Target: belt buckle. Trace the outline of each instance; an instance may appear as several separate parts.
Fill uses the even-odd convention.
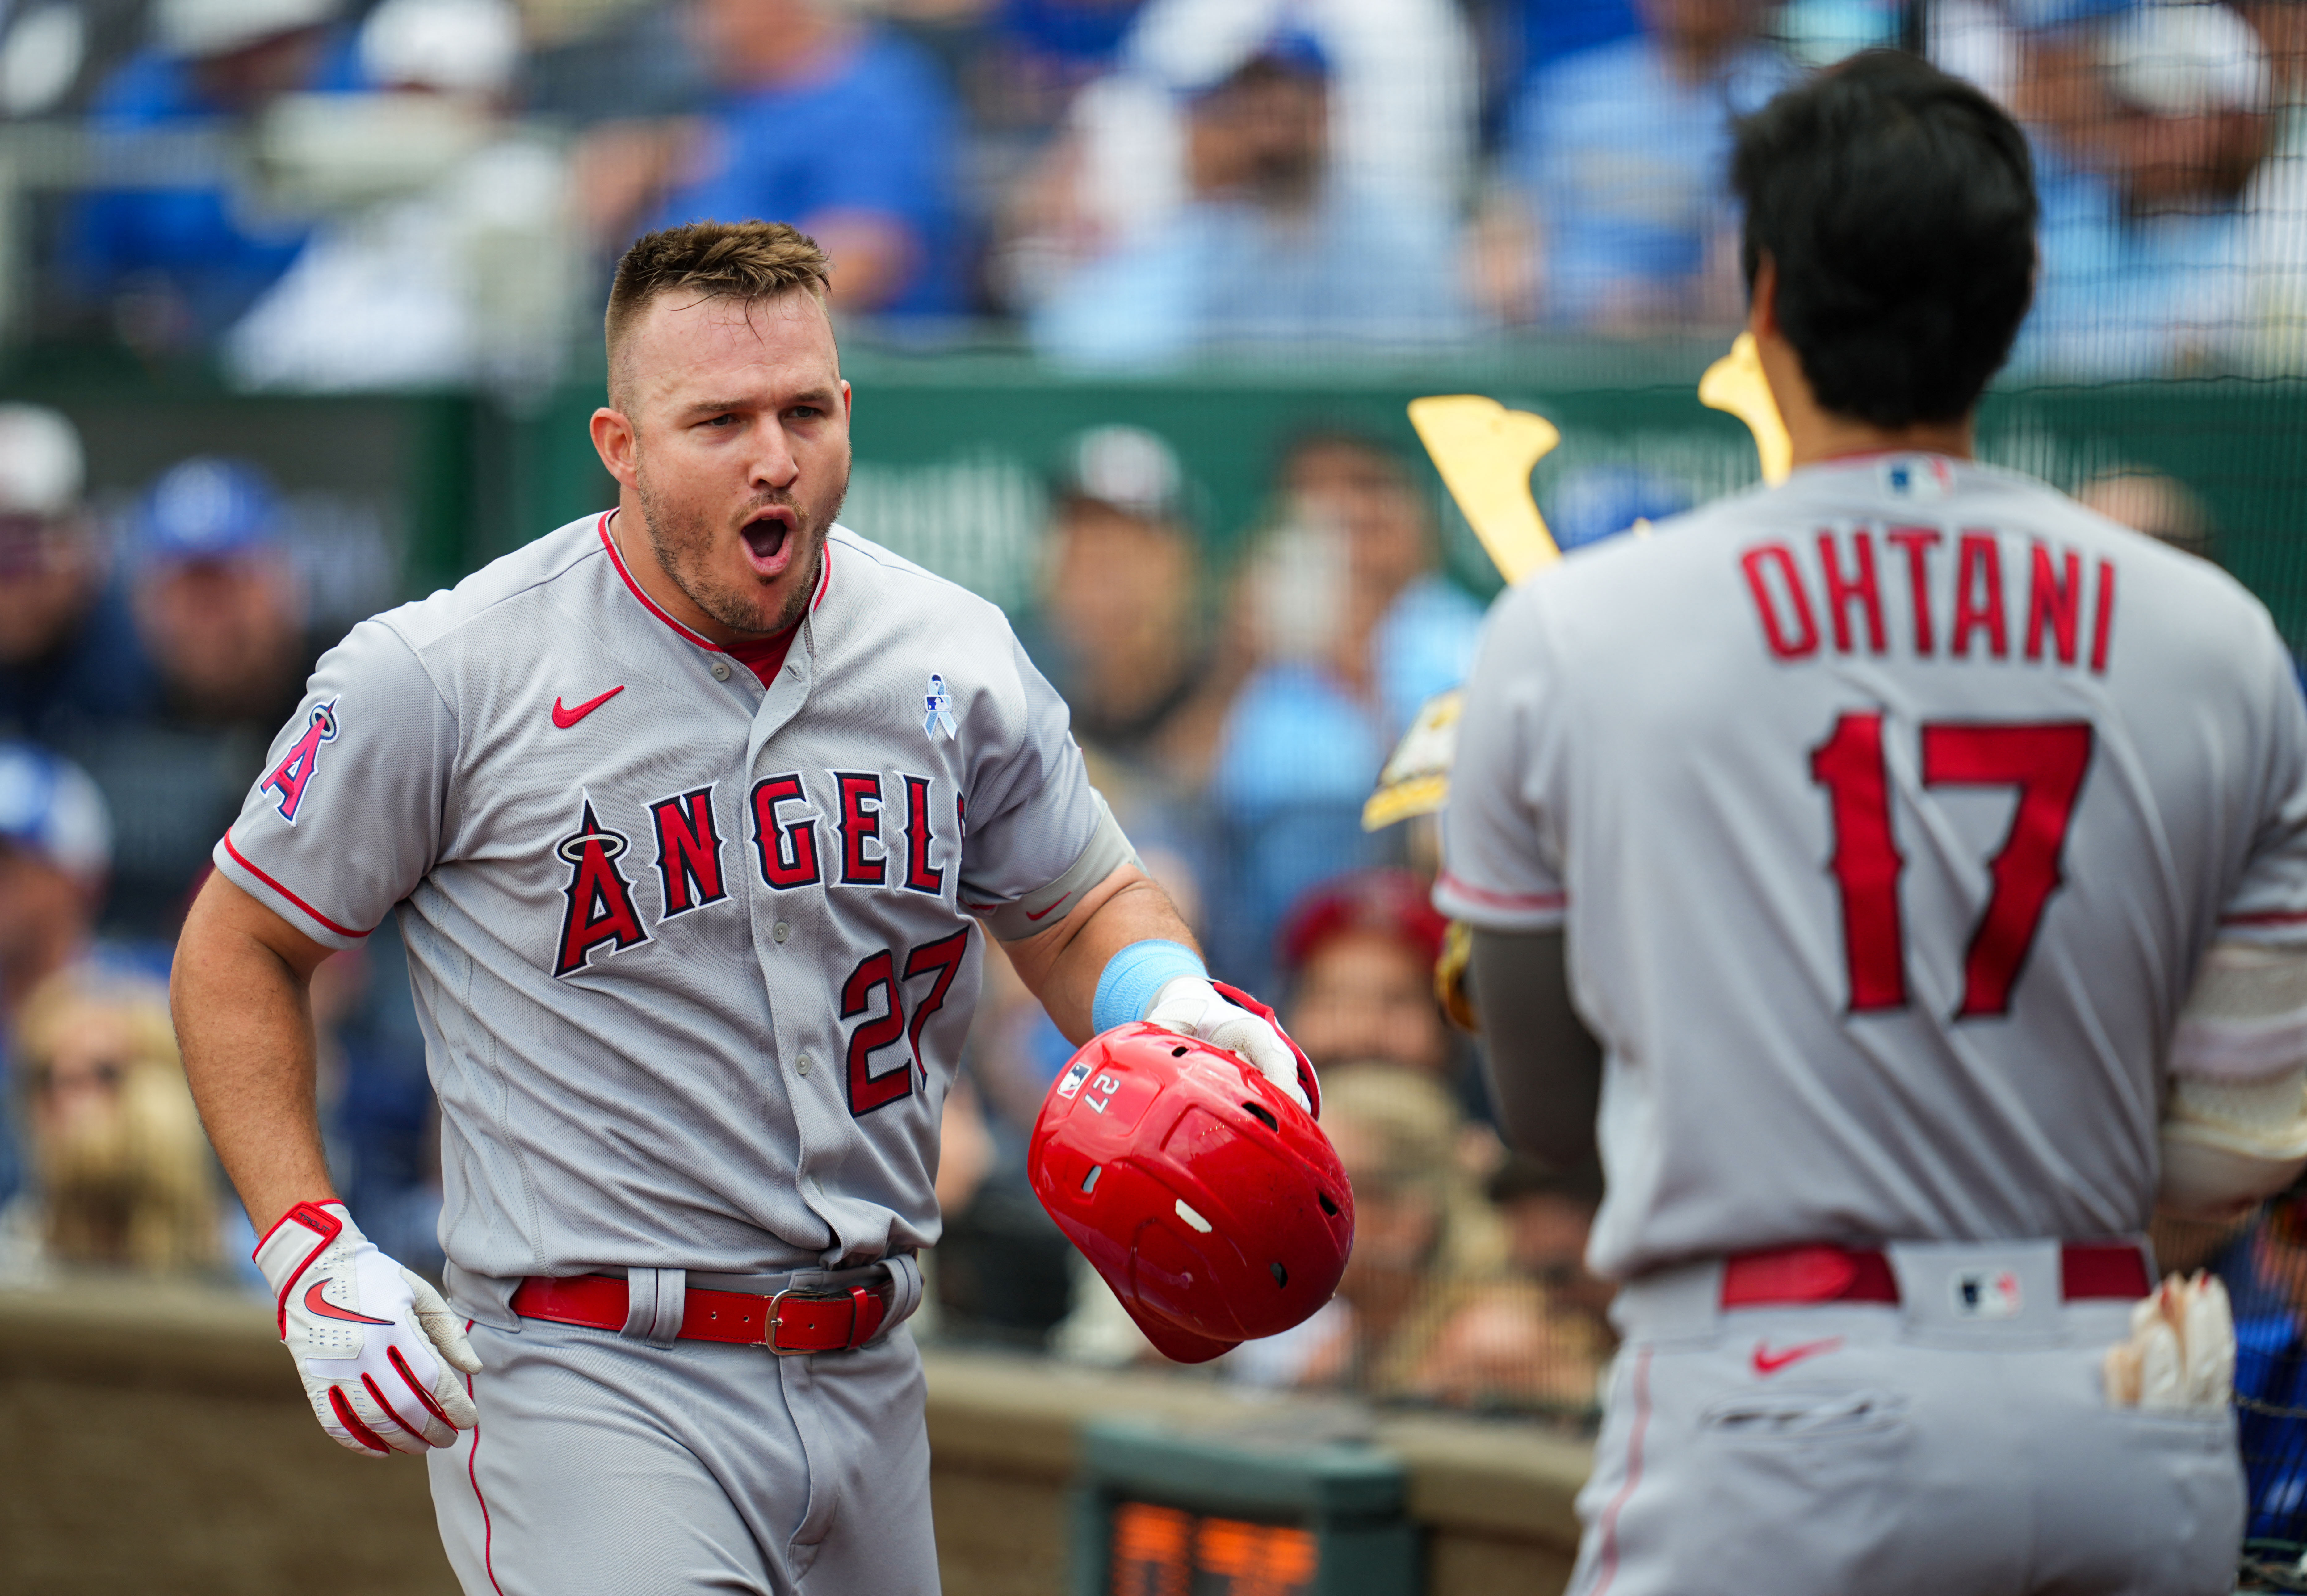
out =
[[[761,1344],[776,1356],[803,1355],[812,1349],[785,1347],[779,1344],[778,1333],[781,1326],[780,1308],[788,1296],[800,1296],[804,1300],[814,1300],[796,1287],[788,1286],[771,1296],[764,1325],[764,1336]]]
[[[789,1286],[772,1296],[765,1322],[763,1341],[759,1343],[776,1356],[806,1355],[836,1349],[810,1347],[789,1347],[779,1344],[778,1334],[781,1325],[779,1309],[788,1296],[804,1301],[851,1301],[854,1315],[853,1299],[846,1292],[817,1291],[799,1286]],[[856,1320],[853,1317],[851,1334],[853,1339]]]

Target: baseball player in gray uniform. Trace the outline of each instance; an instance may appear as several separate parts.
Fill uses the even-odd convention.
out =
[[[2288,655],[2263,608],[2219,571],[2090,514],[2042,484],[1972,460],[1972,411],[2025,314],[2034,262],[2035,196],[2022,135],[1985,97],[1911,56],[1863,56],[1777,99],[1737,133],[1754,334],[1796,449],[1792,476],[1573,558],[1499,600],[1468,687],[1437,901],[1476,927],[1472,982],[1508,1133],[1551,1162],[1599,1155],[1608,1181],[1590,1261],[1627,1283],[1574,1591],[1583,1593],[2213,1592],[2230,1589],[2241,1528],[2240,1471],[2208,1330],[2201,1398],[2133,1406],[2101,1373],[2153,1278],[2142,1235],[2157,1199],[2187,1213],[2226,1212],[2289,1181],[2307,1156],[2307,726]]]
[[[619,506],[553,532],[442,593],[362,623],[326,656],[228,835],[180,944],[174,998],[187,1068],[210,1133],[263,1238],[255,1257],[277,1292],[280,1327],[323,1428],[355,1451],[427,1453],[446,1549],[468,1593],[934,1591],[921,1366],[902,1322],[921,1297],[914,1251],[935,1241],[939,1111],[970,1020],[987,933],[1072,1037],[1144,1017],[1233,1049],[1297,1092],[1286,1039],[1212,990],[1183,927],[1087,783],[1062,704],[1025,659],[999,610],[835,523],[849,472],[849,398],[824,304],[825,257],[789,227],[758,222],[682,227],[642,238],[622,262],[607,313],[611,402],[592,425]],[[371,1247],[331,1188],[316,1130],[306,982],[322,958],[356,944],[389,911],[399,914],[442,1113],[448,1300]]]

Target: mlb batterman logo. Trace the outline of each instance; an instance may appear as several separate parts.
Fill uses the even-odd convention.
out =
[[[1884,459],[1879,468],[1883,486],[1891,494],[1919,502],[1935,501],[1943,497],[1953,488],[1953,473],[1945,459],[1931,455],[1901,455]]]
[[[274,793],[276,811],[292,826],[296,824],[304,792],[316,769],[321,746],[336,739],[339,729],[336,712],[337,699],[313,708],[304,731],[285,758],[260,785],[260,790]]]

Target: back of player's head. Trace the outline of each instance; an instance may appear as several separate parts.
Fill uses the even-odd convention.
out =
[[[733,223],[706,221],[662,229],[640,236],[618,261],[604,325],[613,387],[617,383],[619,348],[632,326],[661,294],[678,293],[696,298],[728,298],[749,302],[805,290],[822,303],[829,288],[830,262],[814,240],[786,223],[750,220]]]
[[[1731,180],[1745,206],[1745,263],[1750,289],[1762,256],[1776,263],[1776,316],[1822,408],[1885,427],[1956,420],[1969,410],[2008,356],[2031,297],[2036,265],[2037,203],[2028,145],[2015,124],[1978,90],[1908,54],[1870,50],[1780,96],[1737,126]]]

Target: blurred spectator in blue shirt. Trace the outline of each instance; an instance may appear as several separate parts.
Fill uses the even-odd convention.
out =
[[[204,342],[244,311],[294,261],[309,229],[306,219],[268,213],[262,195],[221,183],[94,191],[79,201],[66,224],[63,265],[72,288],[109,308],[121,336],[142,349],[169,350]],[[148,134],[249,126],[283,96],[302,91],[340,91],[357,86],[351,37],[330,31],[339,0],[159,0],[153,12],[155,43],[126,62],[99,94],[90,110],[90,128],[102,133]]]
[[[1309,36],[1285,32],[1196,100],[1188,123],[1188,174],[1194,198],[1159,231],[1076,270],[1031,318],[1035,344],[1056,359],[1093,365],[1161,365],[1209,351],[1264,346],[1423,346],[1459,338],[1470,329],[1458,296],[1450,229],[1444,219],[1330,182],[1327,62]]]
[[[2253,312],[2257,276],[2283,263],[2253,259],[2251,214],[2243,198],[2272,141],[2272,79],[2256,34],[2234,11],[2207,0],[2148,0],[2089,34],[2097,68],[2090,99],[2037,93],[2035,102],[2067,114],[2037,125],[2042,265],[2034,310],[2022,333],[2013,363],[2064,376],[2121,377],[2250,363],[2257,331]],[[2038,74],[2063,58],[2047,48],[2032,67]]]
[[[635,231],[707,219],[768,219],[788,221],[813,237],[832,259],[835,308],[913,318],[954,314],[961,306],[952,165],[962,135],[950,90],[918,47],[832,0],[699,0],[693,16],[703,57],[722,89],[703,117],[668,128],[612,128],[596,134],[581,160],[580,184],[602,238],[619,245]]]
[[[1324,73],[1323,186],[1331,207],[1386,219],[1415,236],[1448,240],[1462,209],[1476,115],[1472,33],[1456,0],[1147,0],[1124,41],[1113,71],[1085,84],[1068,109],[1061,135],[1051,142],[1027,179],[1009,189],[990,279],[1002,299],[1024,310],[1043,304],[1088,262],[1134,254],[1171,236],[1184,208],[1210,198],[1206,120],[1196,116],[1202,99],[1261,55],[1301,55],[1319,61]]]
[[[0,742],[0,1201],[13,1194],[22,1180],[21,1147],[14,1128],[6,1035],[22,1005],[35,988],[87,957],[111,861],[112,823],[102,795],[88,775],[69,761],[27,742]]]
[[[1596,46],[1612,43],[1637,34],[1642,25],[1632,0],[1520,0],[1516,7],[1520,51],[1524,74],[1534,76],[1565,57]]]
[[[1496,274],[1488,291],[1505,313],[1578,328],[1627,332],[1736,322],[1744,312],[1735,222],[1725,181],[1731,120],[1757,109],[1796,75],[1790,63],[1756,38],[1761,0],[1638,0],[1642,34],[1569,55],[1539,73],[1526,89],[1509,133],[1506,205],[1523,207],[1531,236],[1520,244],[1525,275]]]
[[[85,730],[114,725],[148,714],[157,702],[158,682],[130,623],[124,596],[107,579],[106,560],[92,519],[81,503],[85,465],[79,436],[68,419],[52,409],[28,405],[0,405],[0,734],[62,744]]]
[[[1462,682],[1471,664],[1482,607],[1439,574],[1431,511],[1399,459],[1383,445],[1351,434],[1320,433],[1299,441],[1280,472],[1284,519],[1266,538],[1247,573],[1243,627],[1262,656],[1230,708],[1221,734],[1211,793],[1228,865],[1212,875],[1210,917],[1214,956],[1227,970],[1267,971],[1275,928],[1288,905],[1316,881],[1359,864],[1382,862],[1392,839],[1362,833],[1359,814],[1387,753],[1428,698]]]

